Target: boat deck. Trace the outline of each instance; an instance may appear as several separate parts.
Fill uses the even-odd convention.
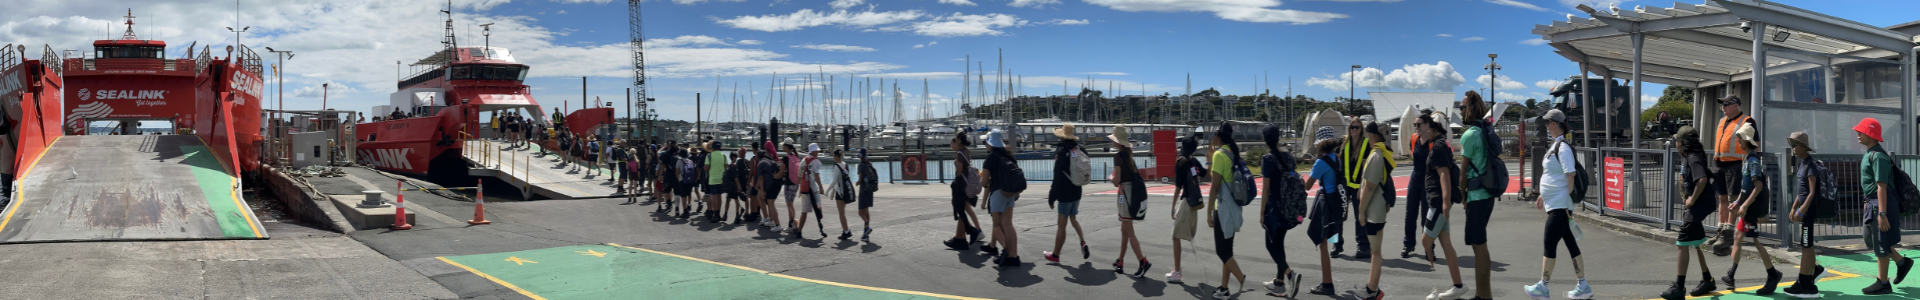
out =
[[[21,176],[14,199],[0,215],[0,243],[81,241],[146,240],[254,239],[267,237],[250,208],[241,201],[238,192],[238,178],[199,138],[189,135],[134,135],[116,136],[60,136]]]
[[[625,193],[619,193],[613,183],[608,181],[610,170],[598,168],[599,172],[589,175],[585,166],[563,166],[557,156],[537,145],[510,147],[504,142],[480,140],[467,140],[463,154],[471,166],[469,174],[473,176],[484,176],[498,178],[510,184],[523,187],[523,196],[530,194],[555,199],[573,199],[623,197]]]

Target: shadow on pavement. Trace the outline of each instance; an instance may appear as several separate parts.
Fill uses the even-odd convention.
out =
[[[1034,285],[1044,281],[1044,279],[1031,273],[1033,264],[1029,263],[1023,263],[1019,265],[1010,267],[1004,266],[995,267],[1000,271],[996,282],[1006,287],[1026,287]]]
[[[1094,268],[1092,263],[1088,262],[1083,262],[1076,267],[1069,267],[1062,265],[1055,265],[1062,269],[1067,270],[1070,276],[1062,279],[1067,282],[1087,286],[1097,286],[1112,282],[1117,278],[1117,274],[1107,270]]]

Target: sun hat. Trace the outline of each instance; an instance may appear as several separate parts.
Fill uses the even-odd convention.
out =
[[[998,129],[993,129],[982,138],[989,147],[1001,148],[1006,146],[1003,139],[1003,132]]]
[[[795,143],[795,141],[790,137],[788,137],[783,140],[781,144],[790,145],[796,144]]]
[[[1877,141],[1885,142],[1885,141],[1882,137],[1880,122],[1874,118],[1864,118],[1859,124],[1853,127],[1853,130],[1859,133],[1867,135]]]
[[[1062,140],[1077,140],[1077,136],[1075,132],[1075,125],[1068,123],[1070,124],[1065,124],[1053,130],[1053,134],[1057,137]]]
[[[1127,131],[1127,127],[1123,125],[1115,125],[1113,128],[1113,133],[1107,136],[1107,138],[1117,144],[1129,144],[1127,138],[1129,135]]]
[[[807,146],[807,152],[817,152],[821,151],[821,150],[820,146],[816,143],[809,143]]]
[[[1450,136],[1451,127],[1449,126],[1450,122],[1450,118],[1445,112],[1434,112],[1429,115],[1433,122],[1439,124],[1438,129],[1442,136]]]
[[[1179,156],[1191,156],[1193,152],[1197,149],[1199,142],[1198,134],[1178,139],[1179,144]]]
[[[1321,126],[1316,130],[1315,137],[1315,142],[1322,140],[1330,140],[1337,139],[1336,131],[1330,126]]]
[[[1805,131],[1796,132],[1790,133],[1788,137],[1788,142],[1790,146],[1796,146],[1806,148],[1808,152],[1816,152],[1811,147],[1808,141],[1810,139]]]
[[[1735,135],[1747,142],[1757,145],[1759,144],[1757,137],[1757,130],[1753,127],[1752,123],[1744,123],[1735,131]]]

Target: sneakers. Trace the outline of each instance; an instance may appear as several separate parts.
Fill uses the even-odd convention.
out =
[[[1270,293],[1276,295],[1282,295],[1283,289],[1285,282],[1276,279],[1262,282],[1263,287]]]
[[[1468,289],[1464,287],[1450,287],[1449,289],[1436,295],[1438,297],[1435,299],[1444,299],[1448,300],[1457,299],[1467,295]]]
[[[1739,265],[1736,264],[1729,267],[1724,276],[1719,279],[1729,290],[1736,289],[1734,281],[1734,275]]]
[[[1373,254],[1368,251],[1364,250],[1363,250],[1354,256],[1355,259],[1360,260],[1370,260]]]
[[[997,256],[999,253],[998,249],[990,245],[984,245],[980,247],[981,251],[989,255],[993,256]]]
[[[1055,254],[1050,251],[1043,251],[1043,258],[1051,264],[1056,265],[1060,263],[1059,258]]]
[[[1333,296],[1335,293],[1333,284],[1329,283],[1323,283],[1318,285],[1314,288],[1308,291],[1311,294]]]
[[[1383,290],[1374,290],[1370,288],[1365,288],[1360,295],[1361,299],[1374,300],[1380,300],[1385,298],[1385,294]]]
[[[1716,290],[1714,280],[1709,277],[1707,278],[1703,278],[1698,284],[1695,289],[1690,292],[1689,295],[1698,297],[1699,296],[1705,296],[1714,293]]]
[[[1672,283],[1669,288],[1659,295],[1663,300],[1683,300],[1687,297],[1686,292],[1683,287],[1684,283],[1681,281],[1677,281]]]
[[[840,240],[849,240],[852,236],[851,232],[849,231],[843,231],[841,235],[837,238]]]
[[[1527,285],[1523,287],[1523,290],[1527,295],[1536,300],[1547,300],[1551,298],[1550,292],[1549,283],[1544,281],[1540,281],[1533,284]]]
[[[872,229],[869,227],[864,229],[860,239],[863,242],[868,242]]]
[[[1777,284],[1783,277],[1782,273],[1775,269],[1767,269],[1767,276],[1766,283],[1759,289],[1754,292],[1757,295],[1765,296],[1772,295],[1776,292]]]
[[[950,249],[963,251],[966,250],[969,245],[963,239],[954,238],[941,242],[946,246],[950,248]]]
[[[1149,270],[1152,265],[1149,261],[1145,260],[1139,260],[1140,265],[1139,268],[1132,276],[1138,278],[1144,278],[1145,272]]]
[[[1009,257],[1003,257],[1000,261],[1000,266],[1013,267],[1019,266],[1023,264],[1019,257],[1007,256]]]
[[[1232,295],[1230,291],[1226,288],[1217,288],[1212,295],[1212,299],[1229,299]]]
[[[1080,249],[1083,255],[1083,260],[1088,259],[1090,259],[1090,252],[1087,243],[1083,241],[1081,242],[1080,243]]]
[[[1804,299],[1813,299],[1822,297],[1816,284],[1817,279],[1817,275],[1799,275],[1797,281],[1792,285],[1785,289],[1786,293],[1794,297]]]
[[[1182,284],[1184,283],[1182,274],[1178,271],[1172,271],[1165,275],[1167,283],[1178,284]]]
[[[1112,266],[1114,267],[1114,273],[1125,275],[1126,273],[1124,270],[1123,259],[1116,259]]]
[[[1897,274],[1892,282],[1892,283],[1897,284],[1902,282],[1914,265],[1914,260],[1906,257],[1902,257],[1902,260],[1897,263]]]
[[[1297,297],[1302,279],[1302,275],[1297,272],[1292,272],[1291,276],[1287,276],[1287,289],[1286,298],[1292,299],[1296,299]]]
[[[1590,287],[1584,279],[1579,280],[1574,289],[1567,292],[1566,295],[1568,299],[1593,299],[1593,293]]]
[[[1867,295],[1882,295],[1889,294],[1892,292],[1890,284],[1884,280],[1877,280],[1876,282],[1861,290],[1862,294]]]
[[[981,230],[977,227],[970,227],[965,231],[968,236],[968,243],[971,244],[975,243],[979,243],[981,239]]]

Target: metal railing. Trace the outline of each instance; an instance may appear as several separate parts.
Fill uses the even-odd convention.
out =
[[[1810,158],[1821,161],[1833,174],[1836,182],[1831,188],[1835,188],[1834,211],[1832,218],[1813,220],[1802,220],[1815,223],[1813,241],[1862,238],[1868,231],[1864,225],[1866,213],[1865,205],[1872,197],[1864,192],[1860,183],[1859,173],[1861,154],[1810,154]],[[1781,192],[1777,198],[1782,198],[1773,213],[1778,225],[1785,228],[1799,228],[1790,219],[1792,200],[1799,192],[1799,186],[1790,172],[1778,172],[1775,177]],[[1895,155],[1894,159],[1901,169],[1911,174],[1916,170],[1920,170],[1920,155]],[[1913,234],[1920,226],[1920,215],[1901,217],[1903,234]],[[1783,153],[1776,160],[1792,162],[1787,170],[1796,170],[1799,162]],[[1787,230],[1789,241],[1796,241],[1802,238],[1797,230]]]

